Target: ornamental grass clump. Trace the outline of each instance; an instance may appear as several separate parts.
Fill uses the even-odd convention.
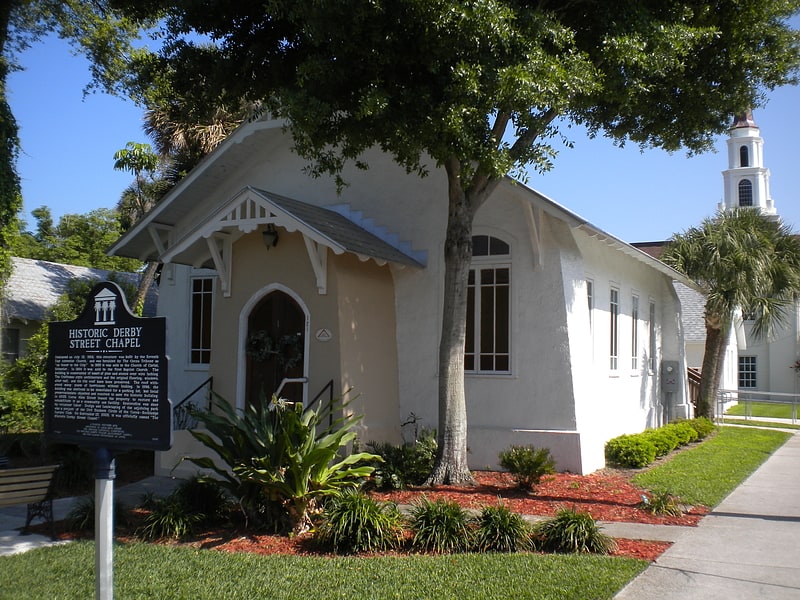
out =
[[[476,520],[476,527],[474,537],[474,548],[481,552],[518,552],[532,549],[531,534],[530,528],[521,515],[513,512],[507,507],[501,504],[496,506],[485,506]]]
[[[468,512],[457,503],[443,500],[431,501],[427,498],[423,498],[412,507],[408,525],[413,533],[413,546],[424,551],[442,553],[466,551],[473,545],[473,531]]]
[[[181,539],[191,534],[196,526],[206,520],[206,515],[190,511],[179,495],[174,492],[163,498],[157,498],[150,501],[149,513],[144,517],[143,525],[137,529],[136,534],[143,539],[147,540],[166,539]]]
[[[351,553],[384,551],[394,549],[401,545],[403,538],[402,517],[395,503],[381,503],[357,490],[347,489],[328,499],[321,515],[320,522],[314,532],[314,539],[321,546],[339,553]]]
[[[533,446],[517,446],[513,445],[499,453],[499,462],[502,467],[510,472],[521,489],[532,491],[541,481],[544,476],[555,473],[555,462],[548,448],[537,448]]]
[[[600,531],[600,527],[589,513],[564,508],[558,511],[556,517],[543,522],[537,525],[534,530],[534,538],[537,548],[545,551],[561,553],[585,553],[608,554],[616,550],[616,542],[610,537]]]
[[[678,497],[668,492],[655,492],[650,495],[642,495],[642,500],[638,506],[640,509],[645,510],[655,515],[680,516],[684,513],[683,507]]]

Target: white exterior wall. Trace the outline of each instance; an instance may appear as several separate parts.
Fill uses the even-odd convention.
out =
[[[527,211],[530,202],[540,202],[531,191],[504,182],[476,215],[474,233],[498,236],[511,246],[511,373],[499,375],[466,374],[469,459],[471,468],[497,467],[497,453],[515,443],[550,448],[561,470],[585,473],[604,467],[603,443],[611,437],[661,423],[662,414],[657,385],[658,374],[647,371],[647,326],[649,299],[656,298],[659,318],[659,357],[679,361],[685,367],[677,301],[668,278],[642,262],[584,233],[553,213],[537,212],[538,244],[532,240]],[[426,268],[391,266],[396,318],[398,423],[415,413],[418,427],[438,427],[438,346],[441,328],[443,250],[447,213],[445,176],[436,170],[424,180],[409,174],[378,154],[367,157],[371,169],[344,173],[348,185],[338,197],[333,180],[303,177],[304,162],[289,151],[289,143],[267,139],[261,144],[248,144],[246,157],[232,173],[204,179],[203,195],[187,208],[190,214],[175,228],[177,239],[203,216],[238,193],[246,185],[322,206],[345,204],[413,244],[414,249],[427,252]],[[612,375],[608,368],[608,286],[613,281],[620,287],[620,370]],[[640,295],[640,370],[630,370],[630,302],[633,289]],[[177,280],[173,288],[162,284],[162,314],[186,315],[186,295],[179,294]],[[587,275],[596,282],[595,335],[590,335],[585,283]],[[243,273],[235,273],[240,262],[234,255],[231,298],[241,293]],[[169,325],[171,339],[189,339],[179,318],[177,326]],[[185,371],[170,386],[189,388],[190,373]],[[185,361],[177,347],[171,351],[174,360]],[[678,406],[686,395],[683,388],[674,403]],[[214,352],[227,352],[231,349],[215,347]],[[349,373],[357,373],[357,365],[350,365]]]
[[[739,349],[739,356],[755,356],[757,369],[756,376],[756,386],[753,390],[760,391],[794,394],[800,393],[800,376],[791,368],[800,355],[800,326],[798,328],[800,305],[796,303],[788,315],[786,326],[777,328],[773,336],[767,340],[763,339],[757,340],[752,334],[752,322],[745,322],[745,330],[747,338],[746,348]],[[738,387],[738,376],[731,389]],[[749,391],[753,388],[742,388],[742,391]]]

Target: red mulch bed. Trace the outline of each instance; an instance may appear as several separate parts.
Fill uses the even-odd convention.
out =
[[[432,500],[443,499],[456,502],[465,507],[478,509],[485,505],[495,505],[502,503],[514,512],[529,515],[554,516],[559,508],[572,508],[590,513],[596,520],[671,525],[695,526],[703,516],[709,512],[706,507],[692,507],[687,514],[679,517],[655,515],[637,508],[644,491],[631,483],[623,476],[609,470],[584,476],[565,473],[560,473],[545,477],[532,494],[519,490],[510,474],[496,471],[473,471],[478,486],[463,488],[448,486],[439,486],[432,488],[415,488],[405,491],[386,493],[374,493],[374,497],[403,504],[411,504],[423,495]]]
[[[612,470],[606,470],[584,476],[562,473],[546,477],[533,493],[520,492],[509,473],[486,471],[475,472],[476,486],[465,488],[446,486],[413,489],[388,493],[372,492],[376,499],[393,501],[399,504],[412,504],[424,496],[432,500],[443,499],[457,502],[464,507],[478,509],[484,506],[502,503],[515,512],[528,515],[554,516],[560,508],[569,508],[590,513],[596,520],[689,526],[695,526],[708,511],[707,507],[691,507],[687,514],[677,517],[655,515],[637,508],[643,490],[632,484],[622,475]],[[262,554],[321,555],[313,546],[309,534],[290,538],[286,536],[249,533],[237,528],[199,532],[189,540],[178,542],[165,542],[230,552],[246,552]],[[617,539],[618,548],[615,555],[653,561],[671,545],[667,542]],[[133,541],[132,533],[119,527],[116,538],[121,541]],[[74,536],[64,532],[59,537],[66,538]]]

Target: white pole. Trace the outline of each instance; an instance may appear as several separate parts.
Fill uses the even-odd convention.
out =
[[[95,591],[95,600],[113,600],[113,534],[114,520],[113,515],[115,467],[113,455],[106,449],[97,449],[95,456],[95,575],[96,580]]]

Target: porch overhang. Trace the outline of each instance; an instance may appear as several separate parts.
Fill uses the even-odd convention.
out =
[[[315,274],[318,293],[325,294],[327,290],[327,250],[339,255],[346,253],[354,254],[362,261],[372,260],[381,266],[390,263],[398,266],[424,268],[425,262],[424,255],[419,253],[410,254],[384,240],[335,211],[270,192],[246,186],[214,211],[190,226],[174,225],[152,221],[144,226],[151,246],[159,262],[185,264],[197,267],[211,267],[217,271],[223,296],[229,296],[231,292],[232,247],[236,240],[263,227],[271,226],[302,234],[306,250]],[[112,251],[121,246],[119,241]]]

